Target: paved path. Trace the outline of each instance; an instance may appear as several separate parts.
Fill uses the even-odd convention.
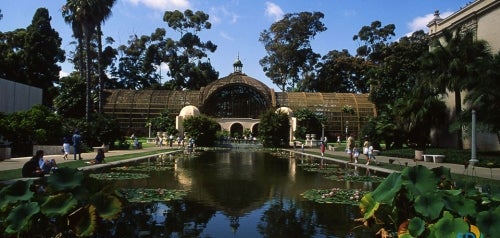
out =
[[[393,164],[399,164],[403,165],[408,164],[408,166],[423,165],[429,168],[433,168],[441,166],[445,167],[450,168],[451,172],[457,174],[473,175],[480,177],[489,179],[500,180],[500,168],[494,168],[490,170],[490,168],[478,167],[469,166],[466,170],[463,165],[447,163],[438,163],[419,161],[415,161],[411,159],[391,157],[378,155],[376,158],[378,162],[385,163],[389,163],[389,159],[394,160]],[[346,163],[345,158],[348,158],[348,153],[341,151],[334,151],[327,150],[325,153],[325,158],[333,160],[337,162]],[[315,153],[314,157],[321,158],[321,156],[317,155],[321,152],[319,148],[304,148],[304,153],[311,155],[311,153]],[[384,172],[394,172],[378,166],[371,163],[368,167]],[[365,162],[366,164],[365,155],[360,155],[358,167],[366,167]],[[293,148],[287,151],[293,151],[300,154],[302,150],[298,148],[294,151]]]
[[[500,168],[493,168],[491,171],[490,168],[476,167],[469,166],[466,170],[463,165],[444,163],[436,163],[419,161],[415,162],[411,159],[399,158],[377,155],[376,158],[379,162],[385,163],[389,163],[389,159],[393,159],[395,164],[399,164],[403,165],[408,162],[408,166],[413,166],[417,164],[426,166],[432,168],[443,166],[450,168],[452,173],[459,174],[465,174],[469,175],[474,174],[479,177],[497,180],[500,180]],[[0,171],[16,169],[22,168],[25,162],[29,160],[32,157],[24,157],[20,158],[13,158],[6,160],[0,162]],[[153,151],[163,149],[158,147],[152,146],[154,147],[148,147],[138,150],[112,150],[106,153],[107,157],[119,155],[144,152],[145,151]],[[345,160],[341,160],[341,157],[345,159],[348,155],[344,152],[327,150],[325,153],[325,158],[338,161],[336,162],[346,163]],[[45,155],[45,159],[55,159],[58,164],[74,160],[63,160],[62,155]],[[312,156],[319,157],[321,156],[316,155],[311,154],[320,152],[319,148],[305,148],[304,153]],[[96,152],[91,152],[89,153],[82,153],[82,158],[89,161],[95,158]],[[368,166],[369,168],[385,172],[393,172],[393,171],[382,168],[372,164]],[[367,167],[364,163],[365,159],[360,159],[358,166],[363,167]],[[293,151],[297,153],[301,153],[300,149],[295,150],[291,149],[287,151]],[[364,158],[364,154],[359,157]],[[71,154],[69,158],[73,158]],[[163,147],[164,149],[169,147]]]

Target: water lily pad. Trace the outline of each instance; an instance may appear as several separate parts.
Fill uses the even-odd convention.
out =
[[[34,192],[30,191],[30,188],[34,181],[30,180],[26,181],[19,180],[15,182],[0,190],[0,208],[3,207],[8,204],[11,203],[19,201],[26,201],[30,199],[34,196]]]
[[[459,194],[449,194],[449,190],[444,193],[443,199],[446,209],[448,210],[457,212],[459,215],[464,217],[468,215],[472,215],[476,213],[476,203],[474,200],[467,198],[463,196],[456,196]],[[460,189],[456,191],[460,192]]]
[[[100,173],[90,174],[89,176],[92,178],[100,180],[119,180],[136,179],[140,179],[149,178],[149,174],[137,173],[117,172],[110,172],[108,173]]]
[[[445,211],[440,219],[433,225],[429,227],[430,233],[429,237],[452,238],[457,238],[460,233],[463,234],[469,231],[469,225],[461,218],[455,218],[447,211]]]
[[[410,219],[409,223],[408,228],[409,233],[414,237],[418,237],[424,232],[425,228],[425,221],[418,217],[413,217],[415,218]]]
[[[367,192],[355,189],[346,189],[334,188],[332,189],[314,189],[308,190],[301,194],[304,198],[318,203],[331,203],[353,205],[358,205],[360,200]]]
[[[166,189],[161,188],[155,189],[137,188],[139,189],[121,189],[117,190],[118,194],[126,199],[130,202],[137,203],[158,202],[162,201],[179,200],[183,198],[183,197],[187,195],[187,191],[182,190]]]
[[[9,234],[17,233],[25,229],[29,223],[30,220],[33,215],[37,214],[40,210],[38,203],[34,202],[30,202],[28,203],[24,203],[19,205],[10,212],[5,221],[8,225],[5,231]]]
[[[478,214],[477,217],[476,221],[480,231],[486,236],[484,237],[496,237],[496,235],[500,234],[500,207],[496,207],[495,209],[491,208],[491,209],[487,211],[483,211]]]
[[[379,182],[384,180],[385,179],[384,177],[374,176],[364,176],[348,174],[344,174],[346,175],[332,175],[325,178],[337,181],[342,181],[361,182]]]
[[[52,188],[57,191],[70,190],[75,188],[81,185],[84,178],[84,176],[83,172],[73,168],[63,167],[64,168],[60,168],[48,178],[48,183],[51,187]]]
[[[402,172],[403,185],[407,188],[408,192],[409,198],[425,193],[435,191],[438,181],[434,174],[427,167],[420,165],[412,167],[406,167]]]
[[[415,200],[415,209],[416,211],[424,216],[429,218],[433,220],[439,217],[440,214],[444,206],[444,203],[439,193],[427,193],[417,197]]]
[[[94,194],[90,199],[91,203],[95,206],[101,217],[108,220],[111,220],[115,218],[119,215],[122,210],[122,205],[119,199],[115,196],[101,192]]]
[[[60,215],[68,214],[71,210],[75,208],[78,203],[78,201],[73,197],[71,193],[60,193],[62,194],[58,194],[49,196],[41,206],[41,209],[42,213],[49,217],[62,216]]]
[[[402,185],[402,177],[400,173],[391,173],[372,193],[372,195],[375,201],[385,203],[392,204],[393,201],[396,195],[400,190]]]
[[[339,166],[334,164],[325,164],[322,166],[318,163],[308,163],[304,164],[297,164],[297,166],[303,168],[303,170],[311,172],[316,172],[320,173],[331,174],[339,172],[344,172],[343,170],[339,170]]]
[[[82,207],[69,215],[68,218],[68,224],[73,231],[74,231],[76,235],[82,237],[91,236],[94,232],[96,228],[97,222],[97,216],[96,207],[89,205],[91,206]]]
[[[153,163],[155,164],[147,163],[142,163],[137,165],[131,166],[125,166],[115,167],[111,169],[111,171],[122,172],[142,172],[161,171],[165,171],[172,170],[174,167],[174,162],[170,163],[170,162],[165,164]]]

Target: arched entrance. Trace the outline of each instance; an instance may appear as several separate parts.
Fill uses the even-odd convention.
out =
[[[230,129],[230,133],[231,137],[236,138],[234,137],[240,138],[243,134],[243,128],[242,124],[238,123],[235,123],[231,125]]]
[[[258,118],[269,106],[264,97],[259,91],[247,85],[239,84],[232,84],[221,88],[210,95],[204,103],[203,110],[204,113],[210,116],[218,118]]]
[[[254,137],[258,137],[259,135],[259,123],[257,123],[253,125],[251,129],[252,133],[253,138]]]

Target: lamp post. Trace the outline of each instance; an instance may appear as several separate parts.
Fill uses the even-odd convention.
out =
[[[345,125],[345,129],[346,139],[348,137],[348,133],[349,121],[346,121]]]
[[[474,110],[472,110],[472,117],[471,128],[472,131],[471,136],[471,158],[469,161],[469,162],[473,167],[478,161],[476,155],[476,111]]]

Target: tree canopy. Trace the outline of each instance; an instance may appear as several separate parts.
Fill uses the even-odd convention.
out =
[[[303,77],[312,72],[320,57],[320,55],[314,52],[311,47],[310,40],[319,33],[328,30],[320,20],[325,16],[320,12],[302,12],[291,14],[285,14],[282,19],[272,24],[269,29],[262,31],[259,40],[264,45],[267,55],[259,61],[267,77],[283,91],[289,91],[293,90]]]

